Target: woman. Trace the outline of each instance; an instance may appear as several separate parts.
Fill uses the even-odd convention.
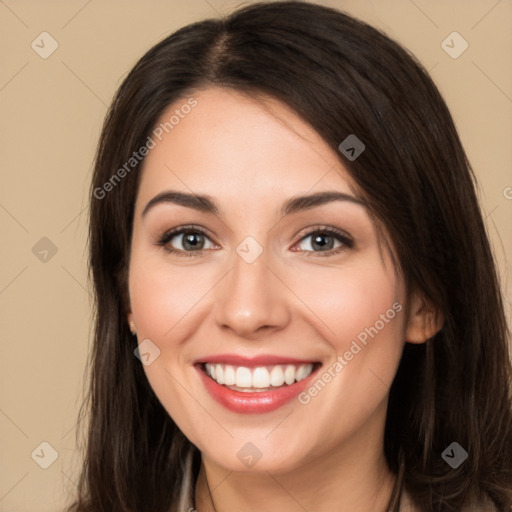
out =
[[[512,505],[512,451],[511,368],[504,311],[495,265],[475,193],[474,178],[446,105],[426,72],[405,50],[377,30],[334,9],[303,2],[254,3],[221,20],[208,20],[182,28],[146,53],[123,82],[108,113],[98,150],[91,192],[90,264],[96,295],[96,325],[89,399],[91,416],[79,496],[69,511],[190,511],[273,510],[437,511],[510,510]]]

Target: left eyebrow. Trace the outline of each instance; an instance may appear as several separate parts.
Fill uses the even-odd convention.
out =
[[[366,202],[354,196],[340,192],[328,191],[308,195],[294,196],[285,201],[280,211],[281,216],[289,215],[336,201],[347,201],[367,208]],[[207,195],[192,194],[168,190],[157,195],[148,202],[142,213],[143,218],[151,208],[161,203],[171,203],[195,209],[202,212],[217,215],[219,214],[220,210],[212,197]]]
[[[295,196],[287,200],[282,207],[280,214],[284,216],[323,205],[335,201],[347,201],[367,208],[366,202],[361,199],[351,195],[340,192],[332,191],[325,191],[309,195]]]

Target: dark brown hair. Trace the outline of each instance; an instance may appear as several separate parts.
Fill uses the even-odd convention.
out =
[[[423,67],[407,51],[378,30],[335,9],[309,3],[293,2],[254,3],[220,19],[209,19],[183,27],[150,49],[136,64],[121,85],[108,112],[97,151],[91,191],[90,228],[90,272],[95,292],[95,334],[91,355],[89,391],[78,416],[85,426],[84,410],[89,414],[84,464],[79,484],[79,495],[68,512],[167,512],[175,509],[183,475],[183,461],[190,444],[156,397],[134,352],[137,342],[128,329],[126,312],[127,282],[134,205],[140,178],[140,163],[102,198],[97,193],[147,140],[164,110],[174,102],[212,85],[255,94],[266,94],[287,104],[315,129],[340,158],[378,219],[390,234],[409,293],[417,289],[442,312],[445,321],[441,330],[423,345],[406,344],[390,394],[383,449],[390,468],[399,475],[390,510],[398,510],[398,496],[406,488],[422,512],[461,511],[462,504],[490,497],[501,512],[512,506],[512,373],[508,343],[509,336],[497,272],[475,191],[476,182],[444,100]],[[348,161],[337,148],[349,134],[356,134],[367,148],[355,161]],[[455,440],[470,454],[465,463],[453,470],[440,455]],[[200,460],[195,456],[193,468],[196,476]]]

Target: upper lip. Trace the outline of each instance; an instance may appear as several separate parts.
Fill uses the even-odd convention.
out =
[[[246,357],[234,354],[217,354],[195,360],[195,364],[205,363],[218,364],[227,364],[235,366],[253,367],[264,366],[268,366],[282,364],[305,364],[319,362],[312,359],[300,359],[286,356],[270,355],[262,355],[251,357]]]

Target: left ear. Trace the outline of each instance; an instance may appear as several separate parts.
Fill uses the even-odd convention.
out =
[[[421,294],[414,291],[411,297],[410,310],[406,328],[406,341],[414,344],[424,343],[438,332],[444,326],[444,316],[440,310],[429,301]]]

